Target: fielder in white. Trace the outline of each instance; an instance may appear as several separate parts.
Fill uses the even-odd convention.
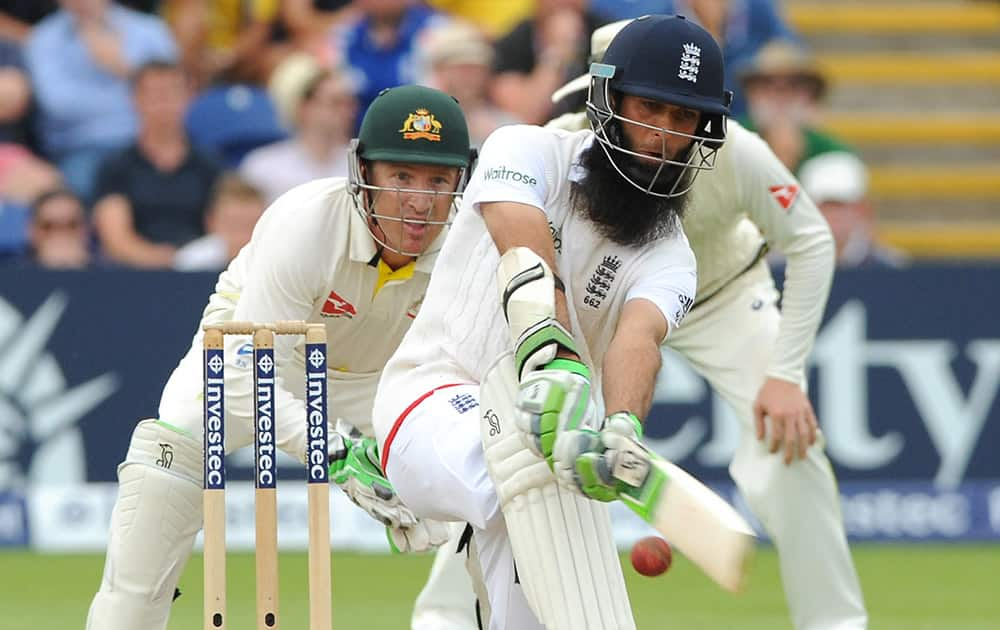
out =
[[[119,472],[119,493],[113,512],[106,563],[101,586],[91,605],[86,627],[91,630],[161,630],[166,627],[175,590],[202,522],[202,390],[201,325],[232,321],[303,320],[327,326],[329,367],[328,390],[330,412],[370,434],[370,409],[381,370],[416,315],[473,158],[464,117],[455,99],[428,87],[406,86],[385,91],[370,105],[349,155],[351,177],[315,180],[283,195],[262,216],[249,243],[220,276],[190,347],[164,388],[157,418],[138,422]],[[360,506],[386,525],[401,550],[429,548],[447,538],[446,525],[416,519],[400,502],[380,473],[373,441],[331,431],[331,478]],[[276,420],[277,446],[300,462],[305,459],[304,342],[295,336],[276,338],[277,387]],[[253,442],[250,338],[232,336],[226,342],[226,453]]]
[[[696,280],[694,258],[679,223],[694,175],[710,168],[725,137],[725,120],[731,95],[723,89],[721,50],[705,30],[679,17],[650,16],[634,22],[615,37],[602,63],[592,67],[595,131],[570,132],[527,126],[499,128],[486,142],[418,317],[385,369],[376,395],[373,423],[385,473],[406,505],[422,518],[469,522],[485,585],[491,630],[634,628],[621,571],[600,502],[566,497],[565,488],[601,501],[613,500],[622,484],[615,446],[621,438],[641,436],[640,420],[650,407],[664,339],[673,337],[693,302]],[[518,500],[543,487],[545,496],[530,506]],[[700,70],[692,70],[690,49],[698,48]],[[540,554],[516,553],[534,544]]]
[[[794,627],[800,630],[860,630],[867,627],[867,616],[859,582],[846,541],[835,480],[806,390],[805,364],[823,313],[834,268],[833,243],[827,225],[795,179],[760,138],[730,120],[725,145],[719,150],[715,169],[701,174],[693,184],[683,225],[698,264],[698,287],[693,308],[681,328],[673,332],[663,344],[681,354],[734,409],[742,425],[742,439],[730,467],[731,475],[778,549],[784,587]],[[473,630],[475,619],[440,584],[446,584],[453,594],[462,586],[463,560],[447,555],[452,546],[442,546],[431,578],[418,600],[415,620],[430,618],[455,619],[449,630]],[[763,258],[769,248],[783,253],[788,262],[780,312],[773,278]],[[592,57],[600,59],[612,38],[629,22],[623,20],[596,30],[592,40]],[[549,123],[550,128],[574,131],[588,127],[587,114],[568,114]],[[558,91],[555,98],[589,87],[590,77],[580,77]]]

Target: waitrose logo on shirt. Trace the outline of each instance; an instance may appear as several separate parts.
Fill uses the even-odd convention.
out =
[[[484,176],[484,181],[511,181],[525,184],[530,186],[534,186],[538,183],[536,179],[529,175],[509,168],[505,166],[500,166],[486,169]]]

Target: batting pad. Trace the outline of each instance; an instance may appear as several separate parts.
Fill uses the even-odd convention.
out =
[[[589,499],[559,484],[546,462],[527,449],[525,435],[516,428],[514,401],[518,385],[511,353],[504,353],[491,367],[481,387],[482,437],[488,471],[495,484],[517,567],[517,573],[529,604],[541,623],[551,630],[635,630],[635,625],[612,533],[607,505]]]

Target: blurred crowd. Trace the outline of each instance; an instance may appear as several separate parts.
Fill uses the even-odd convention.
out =
[[[269,203],[288,189],[313,178],[347,175],[346,149],[368,104],[384,88],[407,83],[429,84],[457,97],[466,114],[475,145],[499,126],[519,122],[542,124],[559,114],[582,108],[586,92],[575,92],[553,103],[552,93],[588,67],[592,32],[604,23],[651,13],[679,13],[699,22],[720,41],[726,54],[728,86],[735,91],[734,119],[763,136],[830,220],[842,265],[901,265],[902,258],[875,243],[866,167],[855,151],[822,129],[822,107],[827,85],[806,46],[784,21],[778,0],[234,0],[7,0],[0,9],[0,264],[67,269],[115,267],[190,270],[221,270],[249,238],[255,222]]]

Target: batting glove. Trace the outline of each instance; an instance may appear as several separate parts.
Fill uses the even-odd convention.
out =
[[[556,444],[554,454],[554,471],[562,483],[593,499],[606,502],[614,500],[626,489],[629,469],[636,450],[634,446],[642,438],[642,425],[635,415],[625,411],[612,414],[605,418],[600,432],[586,428],[561,434]]]
[[[557,358],[540,369],[528,373],[522,378],[515,402],[518,413],[516,419],[517,426],[524,434],[527,447],[548,461],[551,469],[554,465],[552,457],[554,447],[560,434],[586,428],[597,428],[596,410],[592,400],[589,368],[581,362],[569,359]]]

